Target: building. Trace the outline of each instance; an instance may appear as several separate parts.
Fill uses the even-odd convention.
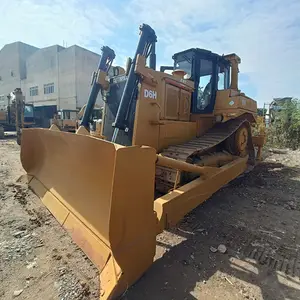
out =
[[[0,107],[6,105],[7,100],[6,96],[17,87],[21,88],[25,96],[26,102],[34,104],[37,118],[41,119],[46,119],[44,126],[48,126],[49,120],[58,109],[75,109],[80,108],[87,102],[90,90],[91,77],[93,72],[97,68],[100,57],[99,55],[76,45],[67,48],[57,45],[44,48],[39,48],[20,42],[14,43],[5,45],[0,51]],[[101,95],[97,101],[101,106]]]
[[[7,95],[16,88],[24,87],[24,80],[26,80],[26,64],[27,58],[31,56],[38,48],[19,42],[14,43],[5,45],[0,51],[0,109],[4,110],[7,105]]]

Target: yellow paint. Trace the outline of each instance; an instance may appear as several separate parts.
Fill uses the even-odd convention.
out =
[[[196,135],[196,123],[194,122],[169,121],[168,121],[166,121],[161,125],[159,125],[159,144],[158,151],[160,151],[168,146],[183,143],[195,137]]]
[[[183,78],[183,73],[178,71],[171,75],[150,69],[145,66],[146,58],[138,55],[135,71],[142,78],[136,105],[133,138],[133,146],[127,147],[106,141],[98,133],[103,129],[100,123],[94,136],[81,126],[75,134],[61,131],[53,124],[51,130],[41,129],[24,129],[21,151],[21,162],[28,175],[21,180],[27,180],[30,186],[61,225],[67,230],[74,240],[99,269],[101,285],[101,299],[110,299],[120,295],[142,275],[153,262],[156,244],[156,234],[164,229],[174,225],[190,211],[206,200],[221,187],[246,170],[248,157],[237,157],[225,154],[202,161],[203,166],[197,166],[175,160],[162,158],[156,154],[169,146],[187,142],[193,138],[200,137],[218,122],[223,122],[240,117],[245,118],[252,124],[256,121],[256,102],[238,90],[238,71],[239,57],[234,54],[226,56],[232,63],[233,69],[230,89],[217,92],[214,112],[208,115],[190,114],[191,100],[194,83]],[[175,170],[177,178],[173,191],[158,198],[154,198],[156,164]],[[198,173],[200,177],[180,187],[179,174],[183,171]],[[244,152],[245,134],[249,132],[241,129],[236,136],[240,152]],[[260,154],[265,140],[262,135],[252,139]],[[108,88],[105,76],[100,71],[97,75],[97,80],[104,88]],[[224,163],[219,168],[219,162],[222,158]]]
[[[43,129],[24,129],[21,153],[22,164],[27,174],[33,177],[30,182],[31,187],[58,221],[67,229],[73,239],[99,268],[101,278],[105,278],[109,286],[101,286],[107,297],[122,291],[139,278],[142,274],[152,263],[155,252],[156,218],[153,209],[156,150],[149,147],[124,147],[90,136]],[[110,279],[107,274],[111,274],[111,261],[109,257],[113,257],[113,264],[119,266],[121,275],[116,275],[118,288],[114,289],[109,285]],[[31,159],[34,153],[35,160]]]
[[[7,119],[6,112],[4,111],[0,111],[0,121],[6,121]]]
[[[257,105],[256,101],[242,94],[230,89],[226,90],[217,91],[216,101],[215,105],[214,114],[216,116],[223,116],[223,122],[228,120],[236,118],[246,113],[256,116],[257,112]]]
[[[153,70],[145,67],[145,59],[140,55],[137,61],[136,72],[143,76],[143,80],[141,86],[136,108],[136,115],[134,127],[133,145],[148,145],[160,151],[169,145],[175,144],[187,141],[196,135],[196,123],[190,120],[190,105],[191,94],[193,90],[193,82],[186,80],[183,81],[179,78],[176,79],[171,75]],[[155,97],[148,97],[148,91],[154,92]]]
[[[234,90],[238,90],[238,76],[239,70],[238,66],[241,61],[240,57],[238,56],[234,53],[226,55],[225,54],[225,59],[229,60],[231,64],[231,84],[230,88]]]
[[[154,205],[154,210],[156,211],[159,222],[157,232],[159,233],[164,229],[175,225],[180,220],[190,211],[206,200],[222,186],[229,182],[245,171],[247,167],[247,161],[248,157],[243,158],[239,158],[220,168],[218,172],[214,173],[209,177],[204,178],[206,179],[199,178],[155,200]]]

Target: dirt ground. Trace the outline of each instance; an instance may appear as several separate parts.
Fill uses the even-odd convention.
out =
[[[235,180],[218,192],[204,204],[193,211],[175,228],[158,236],[156,261],[141,279],[123,295],[123,299],[185,299],[189,300],[200,299],[300,299],[300,259],[299,255],[300,241],[300,151],[284,151],[284,153],[266,153],[267,158],[251,172]],[[99,284],[97,271],[84,254],[76,246],[34,194],[24,186],[16,183],[16,180],[23,172],[19,159],[19,147],[13,139],[0,140],[0,299],[97,299],[99,295]],[[226,252],[222,253],[216,249],[224,244]]]

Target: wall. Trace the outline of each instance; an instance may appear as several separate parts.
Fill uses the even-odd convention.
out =
[[[40,49],[37,51],[27,59],[26,66],[27,71],[26,88],[25,92],[26,102],[32,103],[36,106],[42,106],[57,105],[57,99],[59,98],[58,77],[58,52],[64,49],[63,47],[56,45],[49,47]],[[44,94],[44,85],[49,83],[54,83],[54,93],[48,94]],[[38,86],[38,95],[34,96],[30,96],[30,87],[35,87],[33,86]]]
[[[17,42],[5,45],[0,51],[0,74],[1,78],[0,83],[0,96],[5,95],[6,106],[7,104],[7,100],[6,96],[16,88],[24,88],[22,81],[26,76],[26,61],[32,54],[38,50],[38,48],[25,44],[21,42]]]
[[[38,48],[21,42],[17,42],[19,50],[20,56],[19,64],[20,68],[20,79],[22,80],[26,79],[27,75],[26,62],[28,58],[38,50],[40,49]]]
[[[59,82],[59,92],[58,107],[61,109],[76,109],[76,101],[77,97],[76,90],[76,77],[75,58],[75,54],[76,46],[72,46],[59,52],[58,58],[59,66],[58,80]]]
[[[81,108],[87,102],[90,91],[91,85],[90,86],[92,72],[96,70],[100,56],[97,54],[75,45],[68,48],[64,48],[57,46],[50,47],[41,49],[29,58],[26,65],[27,69],[26,90],[26,101],[32,103],[36,106],[53,105],[57,105],[57,109],[72,109]],[[44,84],[51,83],[53,81],[55,86],[54,93],[48,95],[44,95]],[[29,89],[35,86],[39,86],[39,94],[36,96],[30,96]],[[102,101],[99,95],[97,102],[99,105]]]
[[[76,53],[75,57],[76,65],[76,84],[77,104],[76,102],[77,107],[81,107],[86,104],[88,99],[91,87],[91,83],[92,73],[97,70],[97,67],[101,56],[78,46],[74,46],[76,47]],[[103,102],[100,94],[99,93],[96,103],[103,106]]]
[[[0,96],[6,95],[5,96],[21,85],[20,70],[20,63],[19,65],[20,57],[18,43],[13,43],[4,46],[0,52],[0,74],[1,78],[0,83]],[[11,72],[13,72],[13,77],[11,73]]]

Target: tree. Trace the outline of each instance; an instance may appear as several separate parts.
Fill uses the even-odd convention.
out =
[[[292,100],[287,102],[283,105],[281,110],[276,113],[276,117],[274,122],[271,127],[268,136],[271,143],[277,146],[290,147],[288,148],[296,149],[300,147],[300,102],[298,98],[293,98]]]

